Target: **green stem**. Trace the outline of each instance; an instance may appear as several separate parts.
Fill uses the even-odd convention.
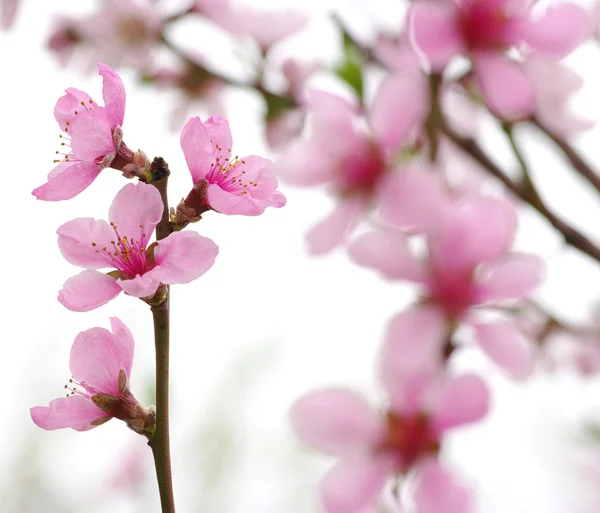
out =
[[[150,307],[153,315],[154,326],[156,361],[156,430],[150,443],[153,453],[161,502],[162,513],[175,513],[175,508],[171,467],[169,429],[169,309],[170,291],[168,286],[164,286],[164,296]],[[157,226],[156,232],[158,241],[168,236],[172,231],[169,221],[169,209],[167,195],[168,166],[164,165],[161,169],[166,169],[166,175],[158,180],[150,182],[160,192],[164,207],[162,219]]]

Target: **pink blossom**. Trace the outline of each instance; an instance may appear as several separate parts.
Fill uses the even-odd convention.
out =
[[[308,16],[295,10],[290,9],[282,10],[261,10],[243,5],[231,5],[230,0],[198,0],[195,5],[195,11],[204,14],[217,24],[236,36],[249,36],[258,44],[262,51],[268,50],[272,45],[302,29],[308,22]]]
[[[572,113],[569,108],[569,100],[583,87],[583,78],[572,69],[559,62],[533,57],[524,62],[523,69],[530,79],[535,91],[535,116],[542,125],[554,133],[567,137],[574,135],[582,131],[592,128],[595,124],[592,120],[580,118]]]
[[[70,369],[73,376],[65,387],[68,396],[52,400],[47,407],[37,406],[30,409],[32,420],[40,427],[47,430],[61,429],[69,427],[78,431],[86,431],[104,423],[114,417],[124,421],[135,431],[143,435],[154,425],[154,414],[152,410],[141,407],[129,389],[129,382],[134,352],[134,339],[128,327],[117,318],[110,318],[112,332],[102,328],[93,328],[79,333],[72,346],[70,357]]]
[[[52,201],[71,199],[89,186],[104,168],[111,167],[122,170],[134,161],[134,153],[123,143],[122,127],[125,108],[125,92],[123,84],[117,73],[103,64],[98,63],[99,73],[103,78],[103,95],[105,106],[101,107],[86,93],[73,88],[67,89],[67,93],[57,101],[54,112],[55,117],[63,133],[61,137],[63,147],[69,150],[65,152],[57,152],[64,158],[54,161],[59,164],[48,174],[48,182],[32,191],[37,199]]]
[[[59,293],[58,299],[67,308],[74,311],[89,311],[106,303],[123,291],[131,296],[145,298],[153,296],[161,284],[179,284],[188,283],[199,277],[212,267],[219,250],[214,242],[194,232],[175,232],[154,244],[148,245],[155,228],[162,216],[163,204],[158,190],[151,185],[140,182],[128,184],[117,193],[108,213],[109,221],[81,218],[67,222],[58,229],[58,244],[63,255],[70,263],[87,269],[79,274],[68,279]],[[96,269],[113,268],[112,272],[105,274]]]
[[[277,190],[278,182],[273,172],[271,161],[258,156],[252,155],[241,158],[232,154],[232,137],[228,121],[220,116],[213,116],[203,123],[198,116],[191,118],[181,132],[181,144],[195,187],[180,208],[188,208],[198,215],[209,209],[225,214],[232,215],[236,214],[254,216],[262,214],[268,206],[279,208],[286,204],[285,196]]]
[[[456,54],[468,54],[472,61],[476,80],[490,110],[504,118],[517,119],[532,114],[535,107],[535,92],[530,81],[518,61],[509,58],[507,53],[511,48],[551,59],[559,59],[571,52],[584,39],[586,27],[586,11],[573,3],[562,2],[551,4],[540,17],[533,8],[536,3],[525,0],[444,0],[437,2],[429,0],[419,0],[413,5],[409,16],[412,41],[428,60],[433,71],[441,71]]]
[[[574,369],[584,375],[592,376],[597,375],[600,371],[600,336],[588,334],[579,336],[573,333],[561,332],[552,333],[544,342],[543,347],[544,361],[552,370],[565,367]]]
[[[516,228],[516,213],[509,201],[473,194],[461,199],[438,203],[428,201],[434,186],[432,175],[420,169],[395,175],[382,199],[382,217],[396,226],[405,227],[414,219],[429,217],[430,226],[426,233],[427,253],[422,258],[417,257],[404,235],[393,230],[381,230],[362,234],[349,248],[351,258],[357,263],[378,270],[386,279],[411,281],[421,285],[426,299],[436,307],[436,315],[447,323],[464,322],[473,328],[477,340],[484,351],[497,363],[515,377],[524,377],[532,373],[535,360],[533,346],[509,321],[483,322],[476,313],[478,308],[504,304],[505,301],[523,298],[544,279],[545,269],[542,261],[534,255],[510,251]],[[396,188],[413,191],[416,205],[397,203],[395,193]]]
[[[379,89],[369,112],[369,125],[367,131],[360,126],[361,121],[355,105],[337,96],[321,91],[313,91],[306,106],[310,122],[310,137],[296,139],[284,151],[277,163],[278,172],[282,179],[296,185],[307,186],[327,184],[338,199],[337,206],[331,215],[312,229],[307,236],[310,251],[315,254],[328,252],[345,241],[356,226],[377,200],[381,190],[385,189],[385,178],[397,169],[396,158],[415,130],[420,130],[428,105],[427,96],[420,77],[410,74],[397,74],[386,79]],[[399,197],[397,201],[402,202],[404,197]]]
[[[359,513],[377,502],[382,489],[388,478],[407,471],[415,465],[421,479],[432,480],[425,493],[416,492],[415,500],[424,507],[423,512],[435,511],[428,504],[446,504],[446,508],[438,511],[467,512],[469,506],[467,498],[451,498],[440,492],[448,489],[449,474],[437,469],[437,464],[430,463],[430,458],[437,455],[444,434],[453,428],[479,421],[488,412],[489,392],[481,379],[474,375],[448,376],[442,371],[436,355],[440,354],[445,338],[446,325],[439,322],[432,309],[410,310],[399,315],[389,326],[381,360],[381,373],[383,385],[388,397],[388,404],[382,413],[374,408],[360,395],[350,390],[339,388],[324,389],[307,394],[294,404],[290,413],[292,426],[298,436],[305,442],[318,450],[339,458],[338,462],[324,478],[320,486],[321,501],[328,513]],[[435,482],[439,486],[437,495],[433,496]],[[455,504],[454,509],[449,508],[450,501]]]
[[[19,4],[19,0],[2,0],[0,7],[1,14],[0,21],[0,28],[5,29],[10,28],[13,24],[16,17],[17,12]]]

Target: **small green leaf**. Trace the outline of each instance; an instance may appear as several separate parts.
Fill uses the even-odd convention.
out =
[[[343,38],[343,59],[341,64],[336,68],[335,73],[351,87],[356,93],[361,101],[363,97],[363,82],[362,67],[365,61],[364,56],[361,50],[352,40],[348,35],[344,33]]]

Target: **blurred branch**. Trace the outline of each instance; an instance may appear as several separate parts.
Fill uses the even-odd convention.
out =
[[[452,130],[445,122],[441,128],[446,136],[458,147],[469,155],[489,173],[498,179],[513,193],[540,213],[557,231],[561,233],[565,242],[600,263],[600,248],[597,246],[582,233],[555,214],[542,200],[533,183],[525,179],[524,183],[515,182],[499,167],[492,161],[475,140],[463,137]]]
[[[600,176],[568,142],[563,138],[545,127],[535,117],[530,121],[534,125],[550,139],[559,148],[570,163],[575,171],[582,176],[593,186],[596,191],[600,193]]]

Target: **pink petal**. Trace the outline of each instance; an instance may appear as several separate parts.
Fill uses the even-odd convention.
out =
[[[219,248],[211,239],[200,236],[197,232],[189,231],[181,231],[172,233],[167,237],[159,242],[154,253],[156,266],[154,270],[156,279],[165,284],[183,284],[188,283],[198,278],[211,268],[215,261]]]
[[[524,26],[524,40],[541,56],[553,59],[561,59],[573,51],[582,41],[586,35],[588,13],[584,8],[573,3],[563,2],[548,6],[541,18],[531,19]]]
[[[523,253],[510,253],[498,261],[484,265],[479,271],[477,276],[479,285],[479,292],[480,302],[499,301],[524,297],[533,289],[544,281],[546,274],[546,267],[543,260],[535,255]]]
[[[120,358],[121,364],[128,377],[130,376],[134,353],[134,340],[130,329],[117,317],[110,317],[111,329],[113,335],[117,341],[117,344],[119,348]]]
[[[390,459],[383,456],[373,456],[365,455],[361,457],[356,457],[341,460],[324,478],[321,484],[320,489],[323,505],[327,513],[360,513],[377,502],[387,479],[393,471],[394,464]]]
[[[349,255],[354,262],[360,265],[377,270],[386,278],[392,280],[407,280],[417,282],[424,282],[426,275],[423,265],[413,254],[405,238],[401,234],[380,230],[366,233],[359,236],[352,242],[348,249]]]
[[[65,95],[64,95],[57,100],[54,111],[54,116],[60,127],[64,131],[68,127],[67,123],[71,123],[78,114],[75,114],[76,110],[78,112],[82,111],[81,101],[88,105],[91,98],[87,93],[74,88],[68,88]]]
[[[71,146],[73,154],[79,159],[86,161],[96,161],[115,151],[115,147],[111,125],[103,107],[96,107],[88,111],[80,112],[71,123],[69,126],[69,132],[71,135]]]
[[[382,219],[391,225],[401,229],[408,229],[419,232],[428,230],[431,226],[438,223],[441,210],[447,202],[442,186],[439,180],[432,172],[420,169],[402,169],[395,172],[388,173],[381,187],[380,202],[380,212]]]
[[[53,171],[59,171],[50,173],[47,183],[35,189],[32,193],[37,199],[48,201],[57,201],[71,199],[83,191],[95,180],[102,170],[98,165],[93,162],[77,162],[69,165],[62,163]]]
[[[449,472],[441,467],[437,461],[429,459],[419,465],[417,469],[417,477],[415,485],[414,500],[419,513],[474,513],[475,509],[473,501],[466,488],[460,484],[456,478]]]
[[[332,180],[335,172],[335,162],[330,156],[324,155],[319,151],[320,145],[312,141],[308,141],[300,139],[289,144],[276,162],[276,171],[281,180],[287,183],[300,186],[310,186],[322,184]]]
[[[430,257],[438,269],[470,269],[479,263],[493,261],[503,257],[510,247],[514,238],[517,220],[514,206],[508,200],[482,196],[473,196],[459,202],[447,209],[441,221],[430,234],[429,243]]]
[[[389,323],[387,329],[381,357],[381,376],[382,382],[389,396],[392,406],[396,411],[409,413],[418,408],[423,387],[427,387],[430,376],[434,375],[437,371],[441,361],[443,345],[447,337],[447,329],[445,317],[441,311],[434,306],[420,305],[408,309],[395,316]]]
[[[131,368],[133,355],[132,348],[128,345],[123,347],[120,340],[115,337],[111,332],[103,328],[92,328],[78,334],[72,346],[70,357],[70,369],[75,380],[82,382],[100,392],[118,396],[119,392],[118,382],[119,370]]]
[[[141,298],[149,297],[155,294],[160,284],[159,274],[159,270],[156,268],[141,275],[137,274],[134,278],[128,279],[118,279],[116,282],[124,292],[131,296]]]
[[[369,450],[373,446],[381,440],[384,434],[384,426],[380,417],[377,413],[362,396],[349,390],[341,389],[326,389],[313,392],[304,396],[293,405],[290,411],[291,425],[295,432],[304,442],[321,451],[334,456],[340,456]]]
[[[448,5],[437,4],[429,1],[421,1],[415,3],[410,10],[409,17],[411,41],[416,48],[425,55],[433,71],[441,71],[448,63],[452,57],[462,52],[465,48],[465,44],[462,39],[458,24],[456,11]]]
[[[344,242],[351,232],[359,222],[365,210],[365,204],[363,199],[359,197],[352,197],[340,201],[334,211],[325,219],[311,229],[306,236],[306,240],[310,253],[315,255],[327,253],[333,249],[338,245]]]
[[[222,148],[222,153],[226,155],[232,148],[232,137],[230,127],[227,119],[221,116],[216,115],[211,117],[204,122],[204,125],[213,144]]]
[[[440,435],[445,431],[454,427],[479,421],[487,414],[489,408],[490,396],[489,390],[483,380],[474,374],[465,374],[460,376],[449,378],[442,389],[438,407],[437,407],[432,420],[436,430]]]
[[[71,311],[83,312],[92,310],[106,303],[116,297],[122,290],[114,278],[100,272],[92,270],[86,270],[70,278],[64,283],[63,288],[59,292],[58,301]]]
[[[180,138],[180,142],[187,164],[192,176],[193,182],[196,183],[207,175],[215,161],[215,157],[213,154],[213,148],[208,131],[202,122],[199,117],[192,117],[186,124],[182,130]]]
[[[492,323],[477,323],[473,324],[477,341],[485,353],[497,364],[510,374],[513,378],[520,379],[529,377],[534,370],[536,357],[534,348],[529,340],[527,339],[508,321],[499,321]]]
[[[144,249],[156,226],[160,222],[163,211],[163,203],[159,192],[154,186],[139,182],[137,183],[129,183],[120,190],[115,197],[109,210],[109,221],[113,223],[120,236],[140,241],[144,234]]]
[[[88,269],[99,269],[113,266],[110,263],[110,258],[102,250],[116,237],[113,231],[105,220],[96,220],[92,218],[78,218],[70,221],[62,225],[57,231],[59,248],[62,254],[69,263]],[[92,246],[93,242],[97,246]]]
[[[81,396],[75,396],[59,398],[51,401],[48,407],[37,406],[30,409],[30,412],[33,422],[40,427],[47,430],[52,430],[70,427],[78,431],[87,431],[97,426],[90,423],[108,416],[107,414],[95,406],[92,401]]]
[[[230,192],[223,189],[217,184],[209,184],[207,191],[207,202],[213,210],[226,215],[240,215],[255,216],[263,213],[264,209],[248,195],[241,194],[238,192]]]
[[[102,91],[105,107],[105,114],[112,128],[123,125],[125,109],[126,99],[125,89],[120,77],[113,69],[101,63],[98,63],[99,74],[103,77],[103,87]]]
[[[373,129],[378,140],[385,149],[392,150],[397,150],[405,141],[408,135],[414,131],[421,129],[429,107],[427,83],[423,76],[419,73],[401,73],[388,77],[381,85],[374,99],[370,112],[370,124]]]
[[[503,119],[512,121],[524,118],[533,114],[535,110],[535,97],[533,85],[519,63],[510,60],[502,55],[498,55],[491,53],[480,53],[473,57],[477,81],[489,110]]]
[[[1,17],[0,20],[0,28],[5,30],[11,27],[14,22],[16,16],[17,10],[19,4],[19,0],[3,0],[0,10]]]

